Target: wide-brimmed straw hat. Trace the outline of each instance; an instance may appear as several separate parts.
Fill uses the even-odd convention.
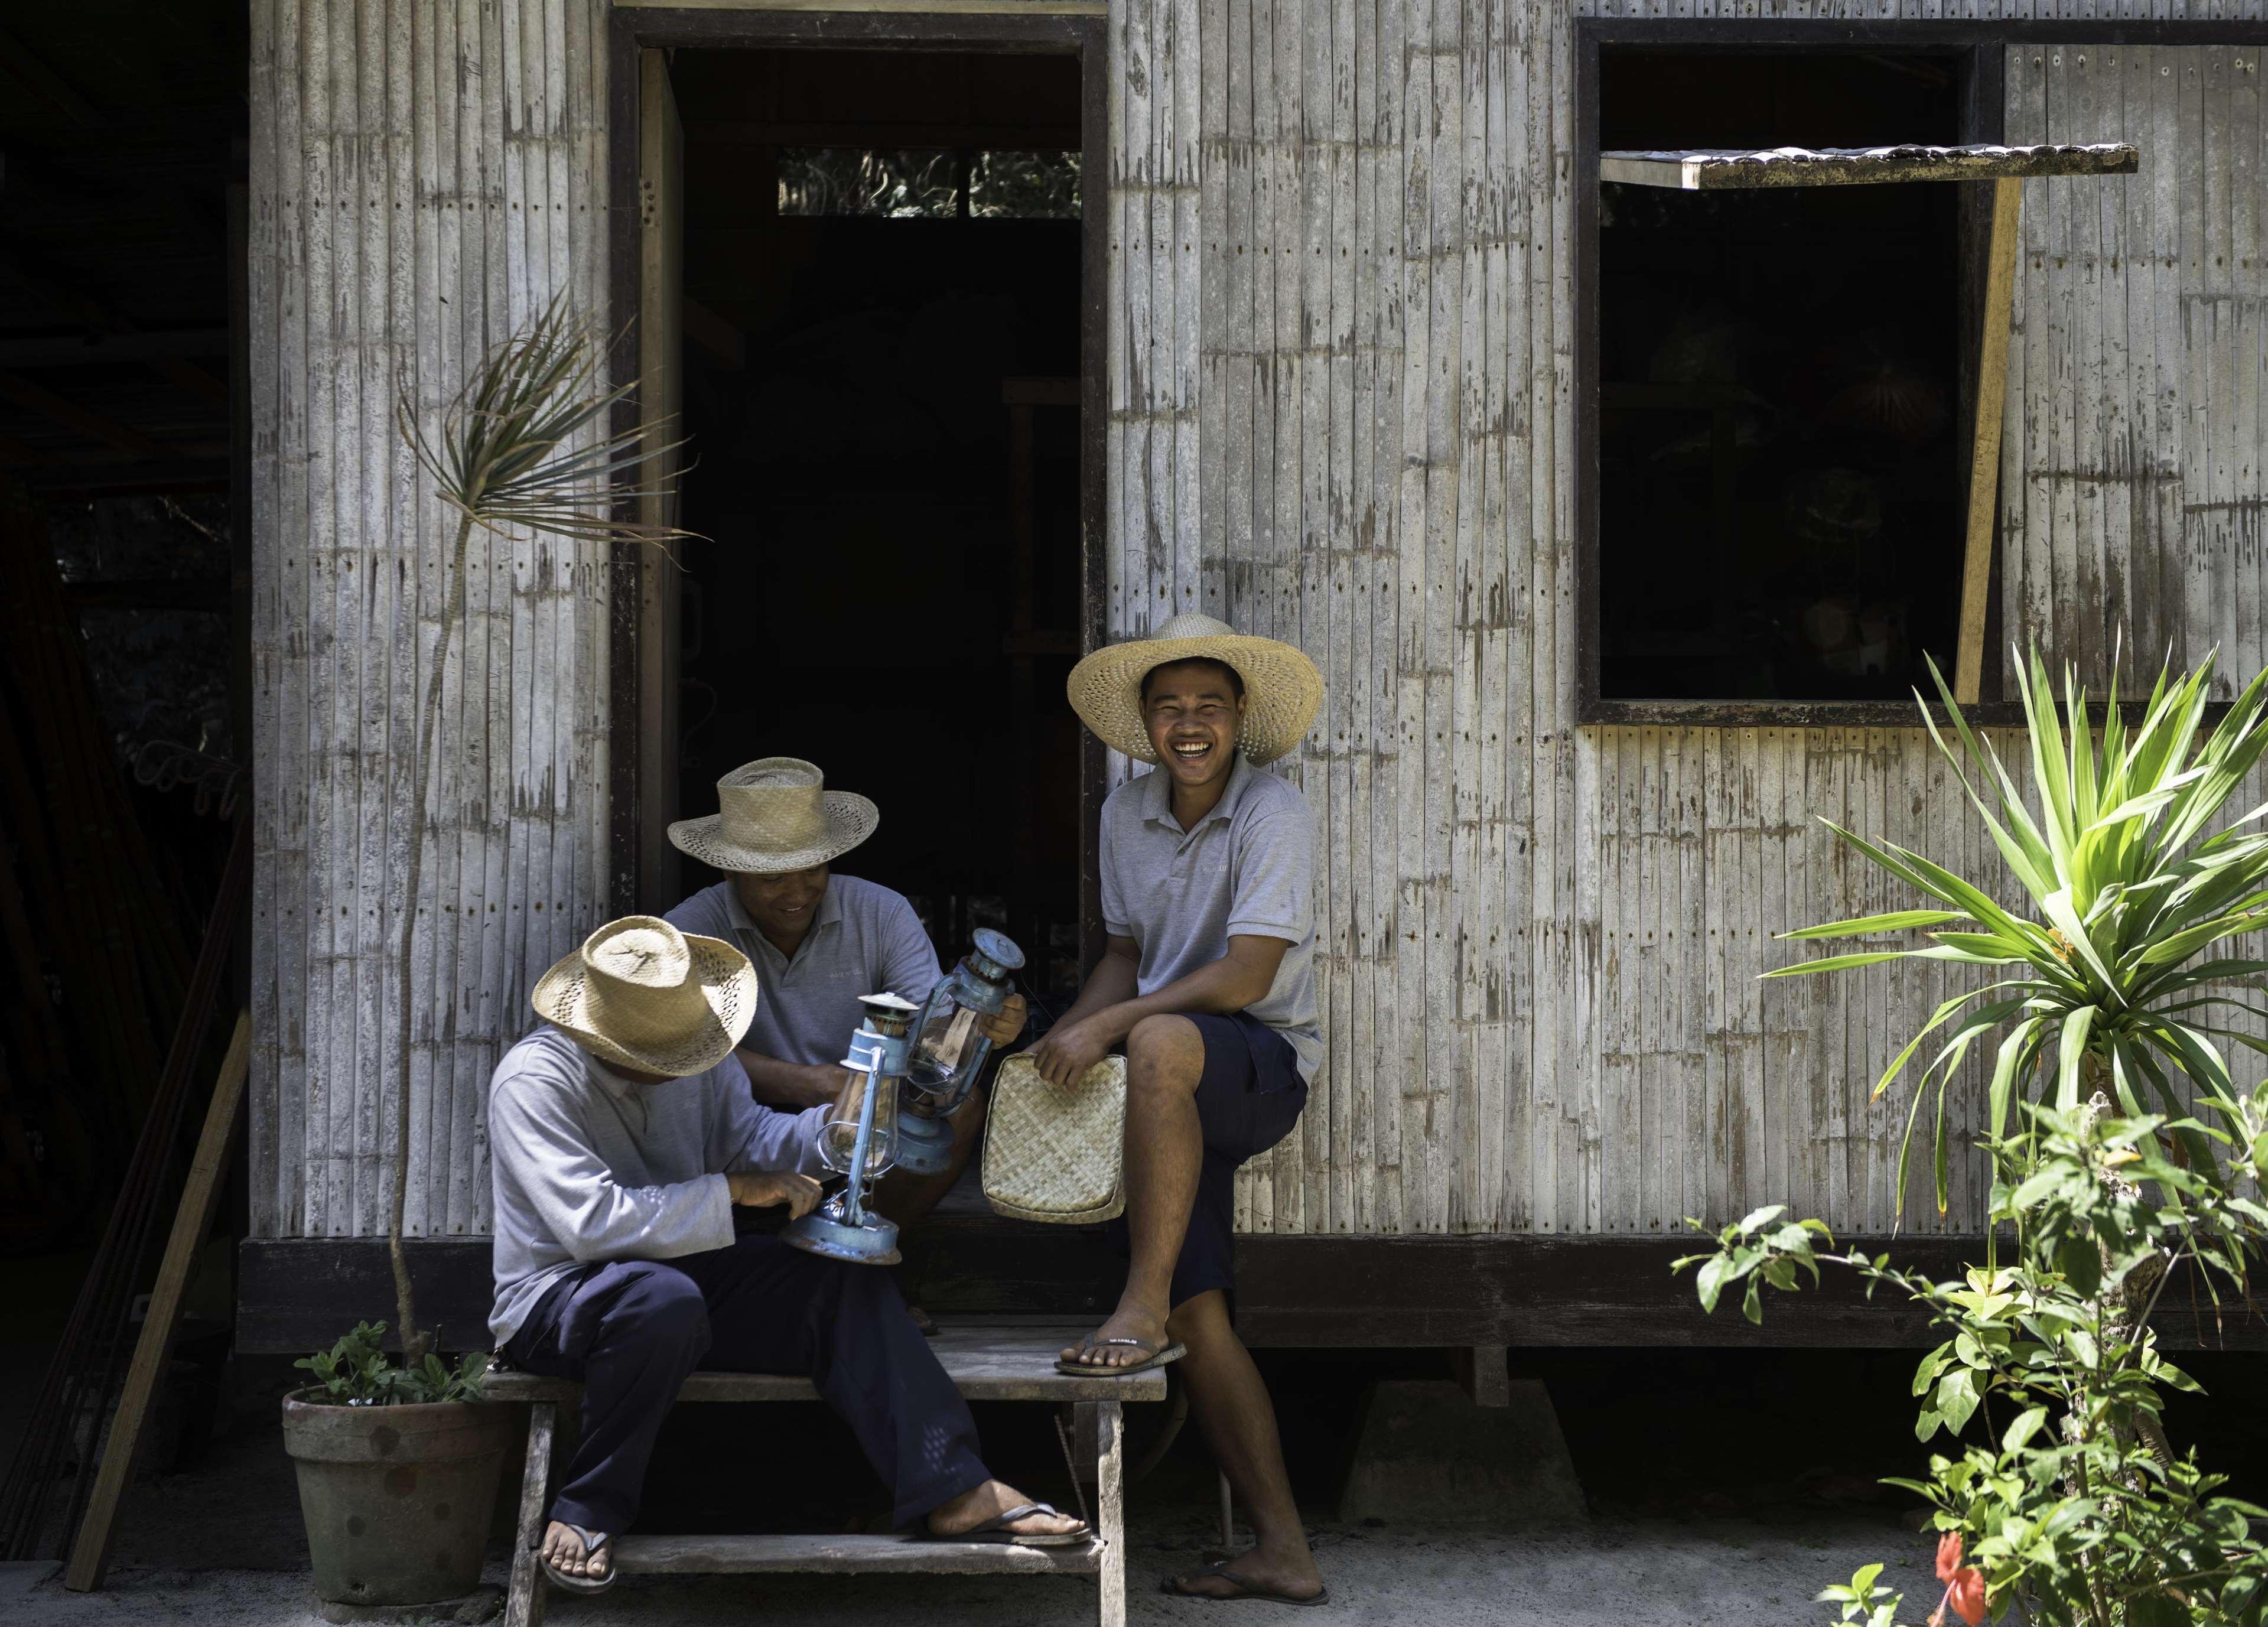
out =
[[[758,996],[758,978],[745,954],[720,939],[686,934],[658,917],[633,916],[610,922],[593,933],[575,953],[560,960],[538,980],[530,998],[537,1015],[567,1033],[601,1060],[639,1071],[681,1077],[700,1073],[718,1065],[733,1049],[749,1027]]]
[[[807,761],[789,757],[769,757],[740,766],[718,781],[720,813],[669,825],[668,838],[678,850],[721,871],[743,873],[782,873],[806,869],[836,858],[867,840],[879,824],[879,813],[872,800],[854,793],[825,790],[822,771]]]
[[[1149,638],[1123,641],[1088,654],[1074,667],[1067,682],[1070,702],[1087,727],[1108,745],[1138,762],[1157,762],[1143,718],[1139,688],[1145,674],[1160,665],[1196,659],[1215,659],[1233,668],[1243,681],[1245,706],[1238,742],[1252,762],[1267,763],[1291,752],[1304,736],[1323,698],[1322,679],[1312,659],[1293,645],[1274,639],[1241,634],[1211,616],[1191,613],[1174,616]]]

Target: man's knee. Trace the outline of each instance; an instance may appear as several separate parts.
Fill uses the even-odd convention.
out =
[[[1229,1316],[1226,1292],[1215,1288],[1192,1296],[1173,1308],[1167,1319],[1167,1333],[1172,1339],[1201,1351],[1223,1340],[1233,1340],[1236,1336]]]
[[[1205,1052],[1203,1036],[1196,1024],[1180,1015],[1155,1015],[1143,1019],[1130,1032],[1127,1042],[1130,1089],[1138,1093],[1182,1093],[1192,1092],[1203,1076]]]
[[[706,1301],[698,1285],[681,1271],[657,1263],[640,1271],[607,1320],[616,1338],[627,1336],[674,1350],[706,1351],[710,1341],[710,1322]]]

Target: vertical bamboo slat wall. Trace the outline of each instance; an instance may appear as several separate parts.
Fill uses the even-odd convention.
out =
[[[390,1196],[397,999],[413,1000],[411,1230],[423,1234],[480,1233],[489,1226],[484,1088],[498,1050],[522,1032],[526,987],[604,909],[608,773],[606,573],[581,548],[474,537],[468,615],[447,657],[438,793],[430,806],[429,893],[407,975],[394,961],[415,796],[409,775],[419,704],[432,666],[453,517],[435,503],[394,432],[395,392],[405,386],[429,423],[478,356],[563,288],[589,309],[606,298],[605,4],[600,0],[254,0],[251,149],[256,832],[253,1223],[259,1235],[382,1234]]]
[[[1330,699],[1288,767],[1321,821],[1320,969],[1329,1058],[1300,1131],[1241,1178],[1240,1222],[1260,1232],[1653,1232],[1782,1199],[1852,1231],[1889,1229],[1904,1101],[1867,1101],[1881,1063],[1952,985],[1939,968],[1759,985],[1778,931],[1895,902],[1813,821],[1820,814],[1986,874],[1995,862],[1918,730],[1573,726],[1572,16],[1565,7],[1498,0],[1125,0],[1111,12],[1108,278],[1108,626],[1119,637],[1194,607],[1302,644],[1324,669]],[[563,283],[605,297],[600,0],[258,0],[254,72],[257,673],[261,739],[255,1225],[269,1235],[383,1230],[389,950],[409,798],[400,762],[416,665],[431,659],[441,526],[391,439],[391,375],[407,367],[427,406],[471,353]],[[2134,179],[2029,183],[2003,490],[2009,635],[2095,665],[2122,622],[2132,644],[2191,659],[2218,641],[2244,672],[2268,659],[2260,603],[2261,142],[2257,50],[2012,49],[2010,137],[2137,140],[2145,167]],[[487,1221],[482,1088],[533,975],[604,910],[606,704],[603,578],[547,547],[494,549],[474,577],[475,633],[452,670],[438,930],[414,961],[420,1231],[479,1232]],[[1585,7],[1604,16],[1972,17],[1977,6],[1683,4]],[[1940,1218],[1914,1172],[1908,1226],[1973,1230],[1983,1195],[1971,1184]]]
[[[1110,606],[1114,637],[1193,607],[1301,644],[1325,670],[1330,700],[1290,774],[1302,784],[1322,828],[1321,983],[1329,1057],[1299,1133],[1241,1177],[1239,1221],[1253,1231],[1653,1233],[1784,1198],[1848,1230],[1891,1226],[1905,1095],[1868,1101],[1882,1063],[1954,986],[1941,968],[1889,968],[1867,977],[1758,984],[1756,973],[1788,957],[1771,933],[1902,902],[1815,823],[1819,815],[1997,874],[1944,769],[1918,729],[1573,727],[1571,19],[1564,10],[1508,0],[1135,0],[1114,16]],[[2183,95],[2122,99],[2085,81],[2086,47],[2010,53],[2011,139],[2139,139],[2146,169],[2132,180],[2029,183],[2021,360],[2007,444],[2008,632],[2099,672],[2117,623],[2185,659],[2217,640],[2243,673],[2268,658],[2259,619],[2260,128],[2252,49],[2156,51]],[[1609,16],[1971,17],[1977,7],[1689,4],[1587,8]],[[2132,229],[2166,244],[2140,308],[2152,343],[2127,339],[2126,283],[2098,262]],[[1984,1195],[1973,1182],[1937,1217],[1918,1166],[1909,1181],[1907,1226],[1974,1229]]]

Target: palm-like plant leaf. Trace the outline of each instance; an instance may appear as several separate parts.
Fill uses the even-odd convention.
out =
[[[398,949],[401,967],[409,967],[421,893],[445,672],[452,638],[465,613],[468,552],[473,530],[547,534],[584,543],[666,543],[691,534],[627,518],[646,499],[674,491],[659,461],[684,443],[651,441],[645,425],[608,432],[605,420],[635,386],[606,387],[608,335],[594,320],[574,310],[563,292],[521,329],[492,348],[430,435],[406,390],[396,399],[398,431],[458,519],[447,560],[446,591],[409,771],[419,801],[409,849]],[[410,1139],[409,1093],[406,1079],[397,1092],[389,1244],[405,1366],[423,1361],[431,1338],[416,1319],[414,1292],[403,1246]],[[397,996],[399,1056],[407,1068],[414,1015],[409,998]]]
[[[1899,1160],[1899,1203],[1922,1099],[1933,1082],[1939,1093],[1933,1160],[1940,1212],[1948,1202],[1945,1093],[1974,1047],[1996,1034],[1987,1110],[1994,1136],[2008,1132],[2018,1097],[2035,1093],[2067,1114],[2092,1090],[2107,1084],[2130,1115],[2150,1091],[2177,1121],[2189,1117],[2173,1078],[2185,1078],[2201,1107],[2240,1125],[2243,1122],[2223,1042],[2268,1054],[2268,1043],[2230,1024],[2242,1018],[2268,1019],[2268,1011],[2214,990],[2268,972],[2268,961],[2240,957],[2201,958],[2227,939],[2268,926],[2268,835],[2245,828],[2268,813],[2268,803],[2213,828],[2268,747],[2268,670],[2256,677],[2209,733],[2202,728],[2215,659],[2178,677],[2161,671],[2135,725],[2126,725],[2112,684],[2098,734],[2074,670],[2066,669],[2060,716],[2048,668],[2036,652],[2019,668],[2018,683],[2029,726],[2032,795],[2028,799],[1990,741],[1977,737],[1932,664],[1951,738],[1918,692],[1924,724],[2028,900],[2016,908],[1919,853],[1824,822],[1838,839],[1936,905],[1805,927],[1781,936],[1800,941],[1925,931],[1927,946],[1854,949],[1774,969],[1767,978],[1839,971],[1908,957],[2019,969],[1943,1003],[1885,1071],[1874,1093],[1888,1091],[1933,1033],[1950,1033],[1916,1082]],[[2210,1131],[2178,1130],[2191,1167],[2219,1178]]]

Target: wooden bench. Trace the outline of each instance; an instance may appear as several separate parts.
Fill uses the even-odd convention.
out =
[[[1023,1324],[985,1319],[944,1322],[931,1345],[963,1396],[973,1401],[1048,1402],[1068,1409],[1075,1475],[1094,1487],[1093,1540],[1082,1545],[1048,1549],[946,1542],[895,1535],[620,1535],[613,1542],[615,1566],[624,1574],[696,1574],[772,1572],[1084,1575],[1098,1579],[1098,1627],[1122,1627],[1126,1619],[1123,1499],[1123,1402],[1165,1398],[1166,1376],[1156,1371],[1128,1378],[1073,1376],[1055,1371],[1055,1356],[1086,1326]],[[541,1627],[548,1584],[537,1556],[545,1527],[559,1408],[580,1401],[580,1384],[506,1371],[492,1375],[486,1388],[490,1399],[531,1404],[530,1425],[504,1627]],[[679,1402],[709,1403],[817,1401],[819,1394],[808,1378],[701,1371],[690,1376],[680,1390]]]

